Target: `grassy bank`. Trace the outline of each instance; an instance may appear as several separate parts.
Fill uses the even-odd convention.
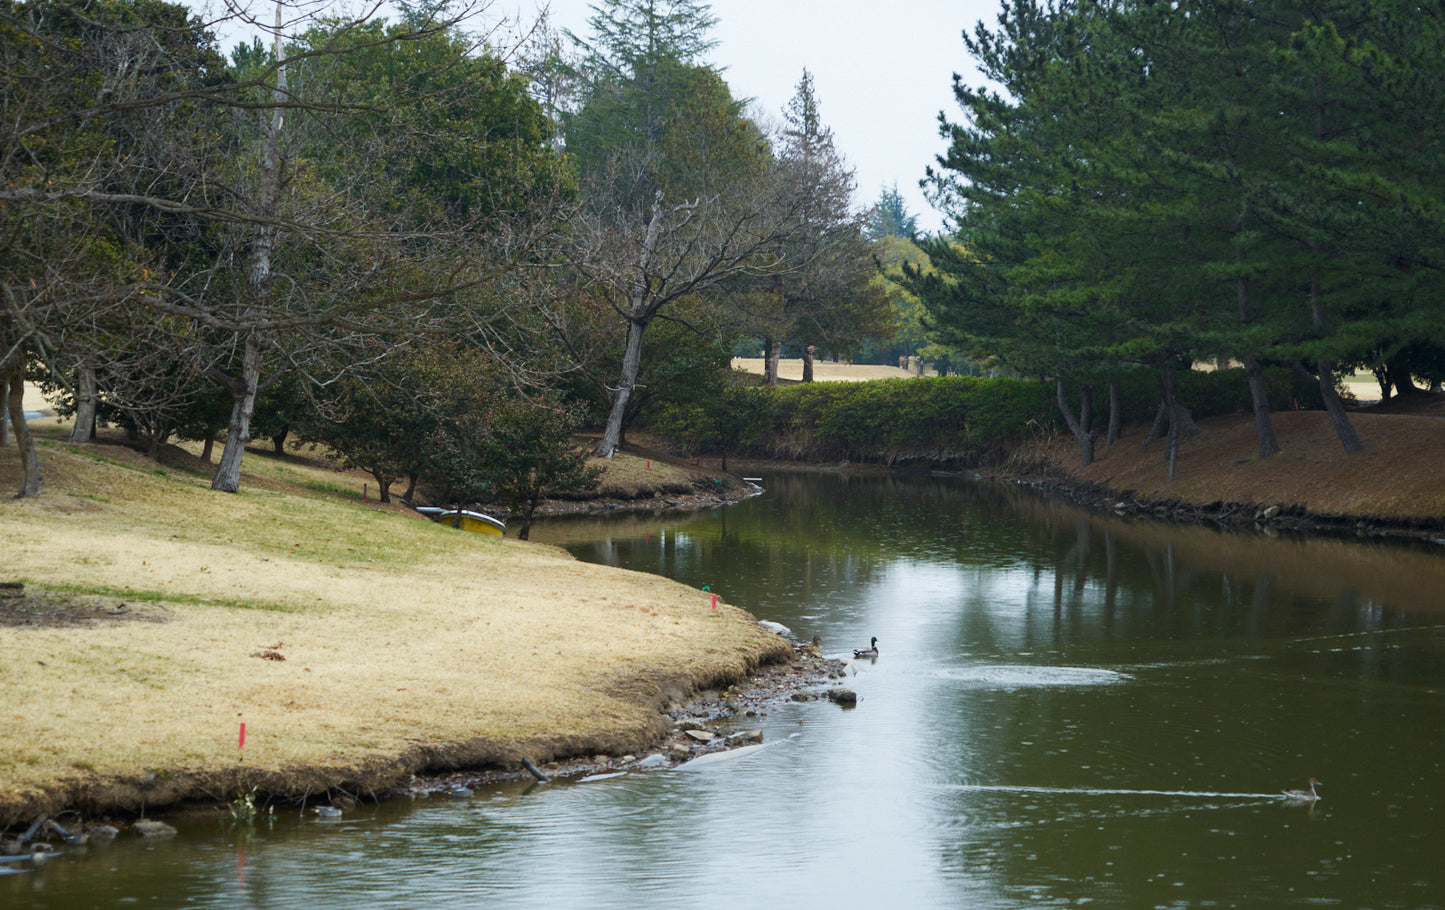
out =
[[[365,793],[418,772],[637,750],[666,731],[659,708],[785,655],[787,646],[734,607],[710,608],[710,596],[657,577],[582,564],[557,549],[459,532],[360,499],[360,480],[304,459],[249,456],[242,493],[232,496],[209,491],[209,471],[184,454],[158,464],[120,445],[68,445],[60,427],[39,424],[43,495],[37,500],[0,500],[5,549],[0,580],[24,583],[24,596],[0,598],[0,827],[70,806],[96,811],[137,810],[195,797],[224,799],[248,788],[296,796],[337,787]],[[13,448],[0,452],[0,491],[16,487],[19,470]]]

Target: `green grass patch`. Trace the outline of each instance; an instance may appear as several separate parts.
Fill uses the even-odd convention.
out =
[[[36,586],[36,591],[54,594],[101,597],[124,601],[230,608],[282,613],[295,613],[304,612],[305,608],[299,605],[266,600],[242,602],[238,599],[215,597],[205,597],[175,592],[119,586],[72,584]]]

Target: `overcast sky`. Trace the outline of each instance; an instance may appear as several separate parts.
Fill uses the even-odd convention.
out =
[[[752,99],[763,111],[777,119],[793,94],[804,68],[812,71],[822,119],[834,132],[835,144],[856,171],[859,207],[873,204],[884,187],[896,184],[923,231],[942,230],[943,219],[929,207],[918,182],[946,145],[937,133],[939,111],[956,121],[960,114],[951,93],[952,73],[960,72],[971,85],[981,82],[960,38],[981,19],[994,26],[1001,0],[713,0],[710,8],[719,21],[713,34],[719,43],[708,62],[723,69],[735,96]],[[531,23],[544,5],[549,6],[553,26],[588,38],[591,0],[492,0],[489,13]],[[228,51],[243,36],[234,25],[222,28],[222,47]],[[218,6],[223,0],[192,0],[192,7]],[[238,0],[245,5],[267,10],[266,0]],[[304,6],[332,6],[325,0],[313,0]]]
[[[716,0],[710,6],[719,21],[714,33],[719,42],[709,62],[722,68],[735,96],[750,98],[776,117],[794,93],[804,67],[812,72],[823,121],[834,130],[835,144],[856,171],[860,205],[872,204],[884,187],[896,183],[923,230],[941,230],[942,218],[931,210],[917,184],[946,143],[938,135],[937,115],[942,111],[955,121],[960,113],[952,97],[952,73],[960,72],[971,85],[980,82],[960,37],[981,19],[994,26],[1001,0]],[[553,25],[587,37],[591,0],[550,0]],[[535,16],[536,0],[499,0],[512,15]]]

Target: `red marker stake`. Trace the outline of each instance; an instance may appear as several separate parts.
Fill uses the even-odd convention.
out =
[[[715,610],[717,609],[717,594],[713,592],[712,597],[712,609]]]
[[[243,749],[245,744],[246,730],[246,726],[243,721],[240,725],[238,749]]]

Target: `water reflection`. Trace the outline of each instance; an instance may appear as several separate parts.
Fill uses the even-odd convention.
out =
[[[824,703],[784,706],[757,720],[771,748],[687,773],[634,774],[593,782],[498,786],[471,799],[366,806],[330,827],[288,815],[271,828],[243,833],[200,819],[172,845],[118,844],[55,860],[38,872],[0,878],[0,906],[316,907],[638,907],[702,901],[750,906],[1374,906],[1430,907],[1445,904],[1445,872],[1438,867],[1441,735],[1445,722],[1445,558],[1437,549],[1339,540],[1274,538],[1084,514],[1024,490],[935,478],[767,477],[767,495],[717,512],[544,521],[532,537],[566,547],[583,559],[670,575],[823,641],[825,651],[845,656],[877,635],[881,656],[849,681],[861,702],[849,712]],[[1324,780],[1316,806],[1291,805],[1274,795],[1315,775]]]

